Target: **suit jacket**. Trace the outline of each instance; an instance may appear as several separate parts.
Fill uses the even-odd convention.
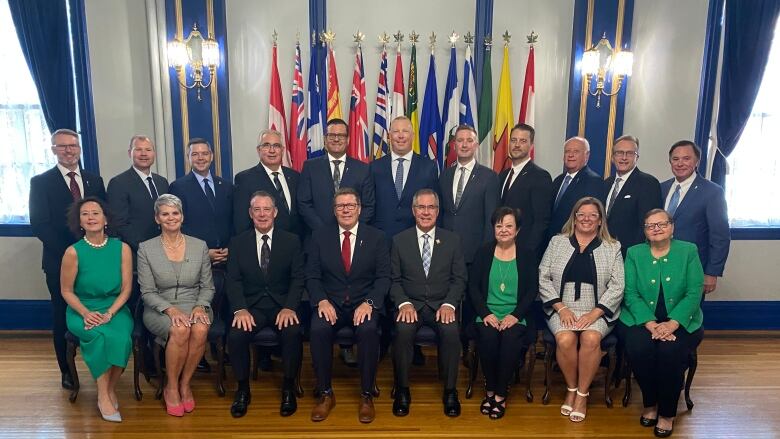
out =
[[[390,286],[390,270],[389,251],[384,232],[360,222],[358,227],[350,272],[346,273],[341,256],[341,242],[338,225],[330,225],[314,231],[308,244],[306,268],[306,288],[310,295],[312,307],[316,307],[321,300],[327,299],[339,310],[350,310],[368,299],[372,299],[374,308],[381,311]]]
[[[267,274],[263,273],[258,259],[256,233],[254,227],[234,237],[230,242],[227,266],[227,294],[231,311],[254,308],[264,297],[269,297],[279,308],[298,309],[302,296],[304,284],[304,259],[300,241],[297,235],[274,227],[271,244],[271,254]]]
[[[416,310],[420,310],[426,305],[437,311],[445,302],[459,309],[466,288],[467,272],[458,234],[436,227],[435,242],[431,242],[432,248],[431,263],[427,277],[424,271],[417,235],[417,227],[412,227],[396,235],[393,240],[391,255],[391,275],[392,279],[391,296],[396,308],[404,302],[411,302]]]
[[[691,242],[697,245],[699,255],[705,274],[713,276],[722,276],[729,251],[730,243],[730,230],[726,203],[723,189],[718,185],[707,180],[697,175],[674,214],[674,238]],[[665,201],[675,179],[673,178],[661,184],[661,199]]]
[[[214,207],[209,202],[204,191],[195,175],[191,172],[171,183],[169,190],[171,194],[175,195],[182,200],[184,219],[182,226],[183,233],[204,240],[210,249],[223,248],[229,244],[232,228],[233,191],[232,184],[217,176],[212,176],[213,180],[209,183],[214,191],[215,199]]]
[[[130,246],[134,252],[138,252],[139,244],[159,234],[158,228],[154,218],[154,204],[156,200],[153,200],[145,183],[132,167],[126,171],[112,178],[109,182],[107,190],[108,202],[118,224],[117,228],[120,238]],[[150,173],[159,195],[167,193],[169,188],[168,181],[163,177],[155,173]]]
[[[173,264],[166,255],[160,239],[156,237],[139,244],[138,257],[138,279],[145,307],[152,309],[159,313],[172,306],[183,303],[197,306],[210,307],[215,291],[212,277],[211,264],[208,254],[208,248],[202,240],[185,235],[186,243],[184,259],[177,277]]]
[[[333,199],[335,192],[330,165],[327,154],[326,156],[308,160],[304,163],[297,191],[297,204],[298,212],[309,229],[313,231],[318,229],[325,225],[331,225],[336,223],[333,211]],[[360,194],[362,209],[360,217],[360,221],[367,223],[374,217],[374,184],[370,174],[368,165],[358,160],[345,156],[346,161],[344,165],[340,183],[340,187],[350,187],[354,189]]]
[[[453,184],[460,175],[456,166],[451,166],[443,171],[439,181],[439,191],[441,198],[440,218],[442,227],[459,235],[466,263],[471,263],[478,248],[485,243],[494,239],[494,234],[491,218],[498,205],[499,199],[498,179],[495,173],[491,169],[477,163],[474,167],[465,185],[459,206],[455,206],[453,191]]]
[[[398,233],[416,224],[411,209],[414,193],[420,189],[426,188],[438,191],[438,168],[434,161],[414,154],[410,163],[403,164],[410,166],[406,182],[404,186],[400,200],[397,196],[391,166],[393,166],[391,153],[370,163],[369,167],[375,186],[375,210],[372,225],[384,231],[389,241]]]
[[[552,179],[549,173],[529,160],[507,192],[503,194],[501,204],[505,206],[520,209],[521,213],[521,222],[517,240],[518,245],[535,250],[538,259],[542,254],[546,241],[547,232],[550,222],[551,213],[555,195],[553,191]],[[504,187],[510,170],[506,168],[499,176],[499,194]]]
[[[68,246],[76,242],[79,238],[73,235],[67,226],[66,214],[73,201],[69,187],[66,183],[58,167],[54,167],[45,172],[31,178],[30,185],[29,203],[30,215],[30,222],[33,234],[43,243],[42,264],[43,270],[48,273],[55,273],[59,271],[63,255]],[[80,170],[84,191],[84,197],[95,196],[101,199],[106,199],[103,179],[99,176]]]
[[[552,193],[553,205],[548,234],[549,238],[561,233],[561,229],[568,219],[575,203],[580,199],[588,196],[597,198],[604,203],[604,182],[600,176],[586,166],[578,172],[564,193],[557,207],[554,207],[554,203],[560,189],[567,173],[563,173],[556,177],[553,183],[553,189]]]
[[[623,182],[612,209],[608,211],[608,227],[610,234],[621,242],[622,247],[621,251],[625,257],[627,249],[632,246],[645,241],[644,228],[644,216],[648,211],[662,206],[660,184],[656,178],[635,168],[627,180]],[[605,181],[604,195],[606,203],[610,203],[608,197],[617,175],[613,175]]]
[[[233,212],[234,232],[237,234],[253,228],[251,219],[248,214],[251,198],[253,193],[260,190],[266,191],[275,197],[278,214],[274,223],[274,228],[289,231],[301,237],[301,229],[299,216],[297,210],[297,188],[300,174],[292,169],[282,166],[281,170],[286,180],[290,194],[291,201],[289,206],[289,210],[284,207],[281,196],[262,165],[258,164],[237,174],[234,180]]]
[[[657,259],[651,254],[649,244],[643,243],[629,248],[625,266],[625,288],[624,303],[620,319],[627,326],[641,325],[650,321],[655,321],[657,302],[661,285],[663,285],[663,291],[668,317],[676,321],[690,333],[701,327],[703,318],[701,308],[703,277],[703,272],[695,244],[673,239],[668,254],[662,258]]]
[[[539,292],[538,275],[538,263],[535,251],[516,244],[516,262],[518,281],[518,289],[516,293],[516,305],[511,314],[519,320],[526,319],[527,326],[533,322],[528,313],[530,307]],[[476,255],[469,274],[469,286],[468,290],[469,298],[477,315],[483,319],[492,313],[487,304],[489,288],[489,278],[494,258],[496,242],[494,241],[481,247]]]

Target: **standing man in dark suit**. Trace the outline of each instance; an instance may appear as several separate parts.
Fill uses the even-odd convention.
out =
[[[730,246],[730,229],[724,191],[720,186],[701,177],[696,172],[701,156],[701,150],[693,141],[681,140],[672,145],[669,152],[669,159],[674,177],[661,184],[661,193],[665,209],[672,216],[674,224],[674,238],[697,244],[700,259],[704,272],[704,281],[703,292],[707,294],[715,291],[718,277],[722,277]]]
[[[227,292],[231,310],[234,316],[228,338],[228,345],[234,372],[239,385],[230,411],[233,417],[243,417],[251,400],[249,384],[249,345],[254,335],[265,327],[272,326],[279,335],[284,373],[280,411],[281,416],[290,416],[298,409],[294,387],[301,364],[302,352],[302,332],[297,312],[304,286],[303,255],[299,239],[296,235],[274,227],[274,223],[278,210],[274,204],[275,196],[263,191],[258,191],[252,197],[248,213],[254,224],[253,229],[244,232],[234,238],[230,244],[227,273]]]
[[[155,145],[150,138],[142,135],[135,135],[130,140],[128,154],[132,161],[132,165],[130,169],[116,176],[109,181],[107,192],[108,202],[118,224],[118,232],[121,239],[129,245],[135,254],[140,243],[158,235],[159,231],[154,219],[154,203],[159,196],[168,192],[168,181],[163,177],[151,171],[156,157]]]
[[[627,248],[645,241],[644,226],[644,216],[650,210],[661,207],[661,193],[659,181],[653,176],[639,170],[637,166],[639,141],[636,137],[629,135],[624,135],[615,140],[612,153],[612,161],[616,171],[615,175],[610,176],[605,182],[605,189],[609,191],[606,196],[607,222],[609,231],[621,244],[621,251],[625,259]]]
[[[374,184],[370,176],[369,165],[346,155],[349,139],[347,123],[341,119],[331,119],[327,124],[327,131],[325,143],[326,155],[306,161],[303,167],[297,191],[297,205],[299,214],[310,230],[314,231],[326,225],[335,224],[332,202],[335,191],[342,187],[352,187],[360,194],[362,206],[360,221],[366,223],[370,222],[374,213]]]
[[[441,224],[443,228],[455,232],[460,238],[464,257],[467,264],[471,263],[478,248],[485,243],[491,241],[494,235],[491,220],[492,215],[498,205],[499,198],[498,181],[496,174],[491,169],[477,163],[475,153],[479,144],[476,130],[468,125],[461,125],[456,128],[455,139],[455,148],[457,156],[456,164],[444,170],[439,181],[439,191],[442,201]],[[415,210],[414,215],[419,227],[419,219]]]
[[[274,226],[301,236],[301,228],[299,216],[297,212],[297,197],[296,193],[299,177],[299,173],[290,168],[282,166],[284,150],[281,139],[281,134],[277,131],[268,129],[262,131],[258,137],[257,151],[259,156],[260,162],[256,165],[237,174],[234,180],[234,191],[233,210],[234,232],[238,234],[251,228],[252,223],[244,213],[254,192],[262,190],[274,195],[278,213]]]
[[[519,209],[521,213],[520,218],[521,222],[517,239],[517,244],[524,248],[534,250],[539,259],[545,248],[547,231],[549,226],[554,194],[551,176],[548,172],[535,164],[530,157],[530,152],[534,147],[535,129],[529,125],[520,123],[513,128],[510,134],[508,155],[512,162],[512,167],[501,172],[499,179],[501,191],[501,205]],[[493,232],[491,228],[491,237]]]
[[[326,226],[314,232],[307,249],[306,284],[314,311],[311,322],[311,353],[317,380],[318,400],[311,414],[312,421],[321,421],[327,418],[336,403],[331,382],[333,337],[344,326],[353,328],[358,352],[358,366],[361,378],[361,397],[358,414],[360,422],[371,423],[375,416],[371,392],[374,386],[379,352],[378,322],[390,284],[389,250],[383,231],[358,222],[361,211],[360,198],[354,189],[346,187],[336,191],[334,198],[334,212],[337,224]]]
[[[391,255],[391,295],[398,312],[395,325],[396,332],[393,348],[393,356],[396,390],[392,413],[397,416],[408,415],[411,401],[408,375],[412,361],[414,341],[418,329],[423,325],[433,327],[438,336],[439,362],[444,383],[443,402],[445,415],[452,417],[458,417],[461,411],[456,388],[460,351],[459,325],[457,319],[457,308],[461,302],[466,288],[467,271],[458,234],[436,227],[439,205],[438,197],[435,191],[428,189],[421,189],[414,195],[413,208],[416,226],[395,235]],[[468,130],[460,130],[456,136],[465,131],[474,136],[473,145],[477,145],[476,134]],[[462,143],[456,140],[460,160]]]
[[[390,127],[390,135],[391,153],[377,160],[372,161],[369,167],[375,185],[375,211],[372,225],[384,231],[389,241],[399,232],[413,226],[415,222],[411,212],[412,199],[415,192],[424,188],[438,190],[438,170],[435,162],[422,157],[412,151],[412,141],[415,134],[411,122],[406,116],[399,116],[392,121]]]
[[[587,196],[594,197],[604,202],[604,183],[601,177],[587,166],[590,148],[588,140],[581,137],[572,137],[565,142],[563,159],[565,172],[556,177],[553,183],[553,191],[555,195],[548,234],[548,239],[560,233],[563,226],[568,219],[575,203],[580,199]]]
[[[32,233],[43,243],[42,266],[51,298],[54,348],[61,375],[61,386],[69,390],[73,388],[73,378],[68,371],[66,356],[66,341],[64,336],[66,331],[65,313],[67,305],[61,295],[60,280],[61,262],[66,249],[79,239],[70,232],[67,225],[66,212],[73,202],[89,196],[95,196],[104,200],[106,195],[102,178],[80,169],[79,162],[81,152],[78,134],[74,131],[67,129],[58,129],[51,136],[51,151],[57,158],[57,165],[44,173],[35,176],[30,180],[29,214]]]
[[[170,193],[175,195],[181,199],[184,209],[183,213],[184,219],[182,227],[182,233],[201,239],[207,243],[209,250],[209,256],[213,265],[223,265],[228,259],[228,250],[227,246],[230,240],[232,227],[233,192],[231,183],[211,174],[210,169],[214,155],[211,145],[207,140],[200,138],[194,138],[189,141],[187,148],[191,169],[190,173],[172,182],[170,186]]]

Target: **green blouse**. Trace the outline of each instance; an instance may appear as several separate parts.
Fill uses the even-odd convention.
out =
[[[487,306],[491,313],[501,320],[515,309],[517,305],[518,277],[516,260],[502,261],[494,256],[489,275],[488,286]],[[482,317],[477,317],[476,322],[482,322]],[[525,325],[525,318],[518,323]]]

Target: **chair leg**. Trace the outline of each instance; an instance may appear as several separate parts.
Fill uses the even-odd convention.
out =
[[[69,396],[69,401],[72,403],[76,401],[79,392],[80,386],[78,375],[75,364],[75,359],[77,347],[74,343],[68,342],[67,345],[66,355],[69,372],[73,380],[73,388]]]
[[[552,361],[554,354],[555,346],[545,343],[545,353],[544,357],[545,369],[545,376],[544,380],[545,386],[545,390],[543,395],[542,402],[545,406],[549,403],[550,397],[550,383],[552,371]]]
[[[141,361],[139,361],[140,358],[137,352],[139,349],[137,343],[133,343],[133,348],[134,354],[133,359],[134,369],[133,373],[134,391],[134,396],[137,401],[141,401],[143,394],[140,388],[140,369],[142,368]]]
[[[532,377],[536,359],[536,346],[534,342],[528,348],[526,366],[526,399],[529,403],[533,402],[534,397],[532,392],[531,385]]]
[[[259,363],[260,349],[258,346],[254,345],[252,349],[252,379],[256,381],[258,378]]]
[[[155,394],[155,399],[160,400],[162,397],[163,391],[164,385],[165,387],[166,376],[163,372],[161,366],[160,358],[162,347],[155,341],[153,341],[153,355],[155,363],[155,367],[158,375],[158,387]]]
[[[377,385],[376,382],[376,378],[375,378],[373,386],[373,388],[371,391],[371,393],[374,398],[378,398],[380,395],[380,390]]]
[[[624,351],[622,366],[622,371],[621,373],[625,382],[625,388],[624,395],[622,401],[623,407],[627,407],[628,403],[630,402],[632,389],[632,374],[629,361]]]
[[[475,341],[470,341],[469,344],[467,356],[468,357],[467,364],[469,371],[469,379],[467,388],[466,393],[466,398],[469,399],[473,396],[473,384],[477,376],[479,364],[478,359],[477,347]]]
[[[692,384],[693,379],[697,368],[698,360],[697,352],[695,349],[690,352],[688,359],[688,368],[685,385],[685,390],[684,394],[687,408],[690,412],[694,406],[694,404],[690,397],[690,391]]]
[[[217,358],[217,370],[216,377],[217,381],[216,385],[217,393],[220,397],[224,397],[226,392],[224,385],[223,373],[224,369],[224,351],[225,349],[223,340],[215,344],[216,346]]]
[[[607,408],[613,408],[613,402],[611,396],[611,388],[613,377],[616,367],[616,349],[613,347],[608,350],[607,354],[608,358],[608,366],[607,373],[605,377],[605,401]]]
[[[301,367],[299,367],[297,372],[296,381],[296,396],[299,398],[304,396],[304,392],[303,388],[301,384]]]

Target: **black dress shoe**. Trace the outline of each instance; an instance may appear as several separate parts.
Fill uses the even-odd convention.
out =
[[[282,394],[280,408],[280,415],[284,417],[290,416],[296,412],[297,408],[297,401],[295,393],[292,389],[286,389],[282,390]]]
[[[665,438],[671,436],[673,432],[673,429],[665,430],[667,429],[662,429],[656,426],[654,429],[654,435],[657,437],[661,438]]]
[[[645,416],[640,416],[640,424],[644,427],[651,427],[656,425],[657,423],[657,418],[653,419],[644,417]]]
[[[395,392],[395,396],[393,404],[393,414],[400,417],[405,416],[409,414],[409,409],[411,401],[411,397],[410,392],[408,387],[398,387]]]
[[[415,345],[414,348],[413,355],[412,364],[416,366],[424,366],[425,364],[425,357],[420,346]]]
[[[67,390],[73,390],[74,388],[74,383],[73,378],[69,372],[63,372],[61,375],[61,387]]]
[[[445,390],[443,398],[444,412],[446,416],[453,417],[458,417],[461,412],[461,406],[459,401],[458,396],[457,390],[453,389],[449,390]]]
[[[234,418],[238,418],[243,417],[246,413],[249,405],[251,401],[251,394],[247,391],[238,390],[235,394],[234,400],[231,406],[230,410],[231,414]]]
[[[201,358],[201,359],[197,366],[197,371],[199,372],[210,373],[211,371],[211,367],[210,365],[205,358]]]

